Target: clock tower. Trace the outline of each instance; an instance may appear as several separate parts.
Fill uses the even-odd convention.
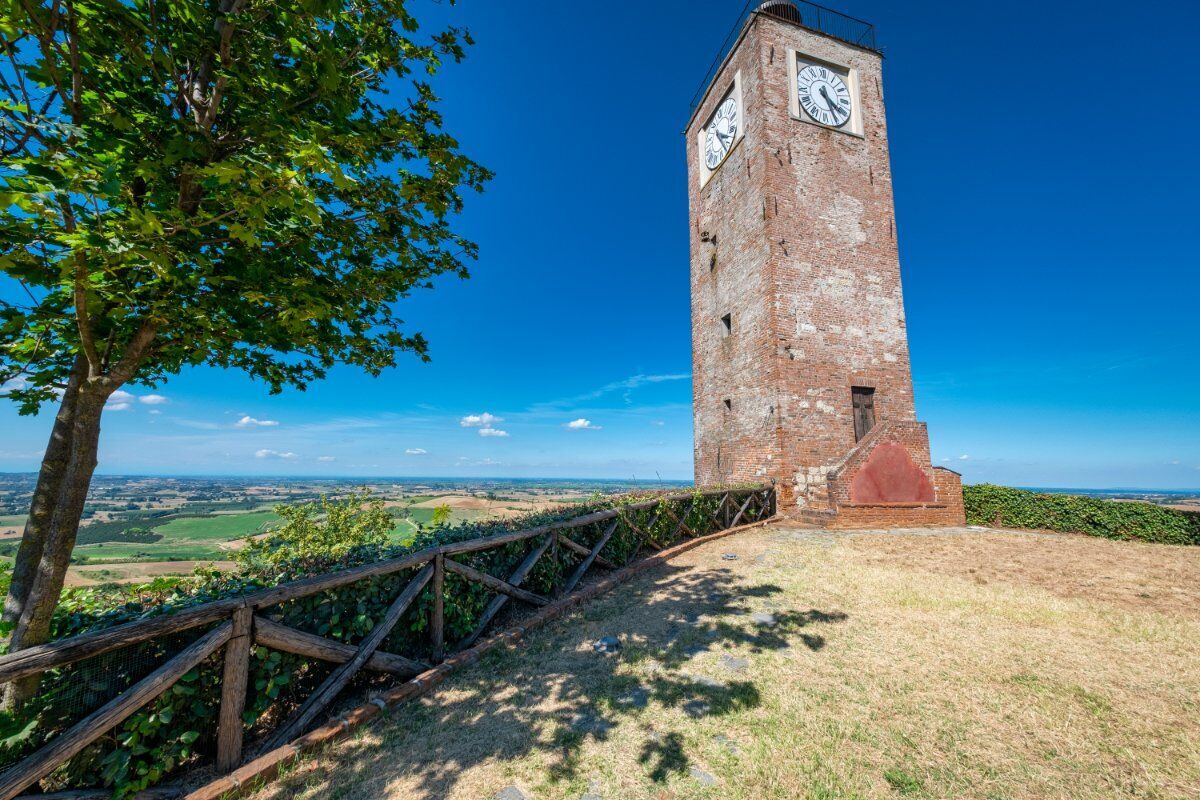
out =
[[[750,11],[698,95],[685,134],[688,162],[696,483],[703,485],[776,481],[780,512],[823,525],[850,527],[963,524],[961,484],[957,473],[932,465],[926,428],[916,417],[905,324],[882,85],[882,60],[870,25],[803,1],[771,0]]]

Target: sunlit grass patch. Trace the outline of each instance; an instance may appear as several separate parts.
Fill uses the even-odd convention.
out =
[[[1139,551],[1123,561],[1120,549],[1091,552],[1068,538],[1023,539],[997,534],[952,537],[812,534],[771,527],[700,547],[533,635],[522,648],[495,652],[419,703],[399,710],[264,794],[261,798],[489,798],[510,785],[532,798],[576,800],[586,793],[602,798],[763,800],[769,798],[1173,798],[1200,795],[1200,615],[1180,615],[1172,601],[1156,608],[1153,597],[1175,597],[1200,579],[1200,558],[1181,547]],[[1118,563],[1151,599],[1087,594],[1093,577],[1109,573]],[[1038,553],[1019,570],[980,577],[978,569],[1019,552],[1023,542]],[[599,656],[589,645],[600,636],[617,636],[623,646],[617,656]]]

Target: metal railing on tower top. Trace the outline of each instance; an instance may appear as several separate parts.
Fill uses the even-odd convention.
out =
[[[852,45],[879,52],[873,25],[864,21],[805,0],[749,0],[740,13],[690,103],[690,110],[694,110],[706,91],[716,72],[728,54],[750,15],[756,12],[789,21]]]

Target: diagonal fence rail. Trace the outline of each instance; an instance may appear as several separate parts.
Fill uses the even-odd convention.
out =
[[[174,614],[136,621],[23,650],[0,658],[0,684],[33,676],[55,681],[70,680],[73,667],[184,635],[192,639],[157,666],[0,773],[0,800],[11,800],[53,774],[51,790],[69,785],[73,760],[86,758],[90,749],[106,751],[107,762],[140,733],[119,730],[133,714],[146,710],[188,680],[198,686],[196,674],[206,666],[213,677],[214,728],[195,751],[185,748],[174,769],[163,769],[160,779],[182,769],[211,764],[220,774],[236,769],[250,754],[266,752],[296,738],[317,721],[360,674],[406,680],[470,646],[494,625],[503,609],[515,602],[538,608],[575,593],[594,569],[612,570],[679,542],[762,520],[775,515],[775,491],[771,485],[670,495],[599,511],[537,527],[441,545],[399,556],[198,605]],[[366,609],[367,597],[385,609],[354,644],[338,640],[327,630],[305,630],[314,600],[319,604],[339,599]],[[291,672],[276,666],[276,678],[264,681],[262,664],[277,664],[282,654],[291,659]],[[277,689],[292,678],[310,691],[284,696]],[[244,717],[249,699],[259,712],[253,725]],[[389,642],[399,642],[408,652],[393,652]],[[448,622],[448,600],[454,604],[455,620]],[[243,741],[248,731],[258,739],[248,746]],[[457,640],[448,650],[446,643],[451,632]]]

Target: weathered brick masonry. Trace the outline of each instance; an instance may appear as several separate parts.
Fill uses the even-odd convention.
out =
[[[762,13],[753,13],[685,132],[689,173],[690,236],[696,481],[705,485],[773,479],[778,483],[780,511],[837,526],[874,526],[963,524],[961,486],[956,473],[932,467],[924,424],[916,422],[900,275],[879,54]],[[860,135],[824,127],[792,115],[788,50],[844,68],[856,77]],[[736,80],[741,84],[743,137],[703,186],[698,137]],[[873,387],[875,429],[856,442],[851,387]]]

